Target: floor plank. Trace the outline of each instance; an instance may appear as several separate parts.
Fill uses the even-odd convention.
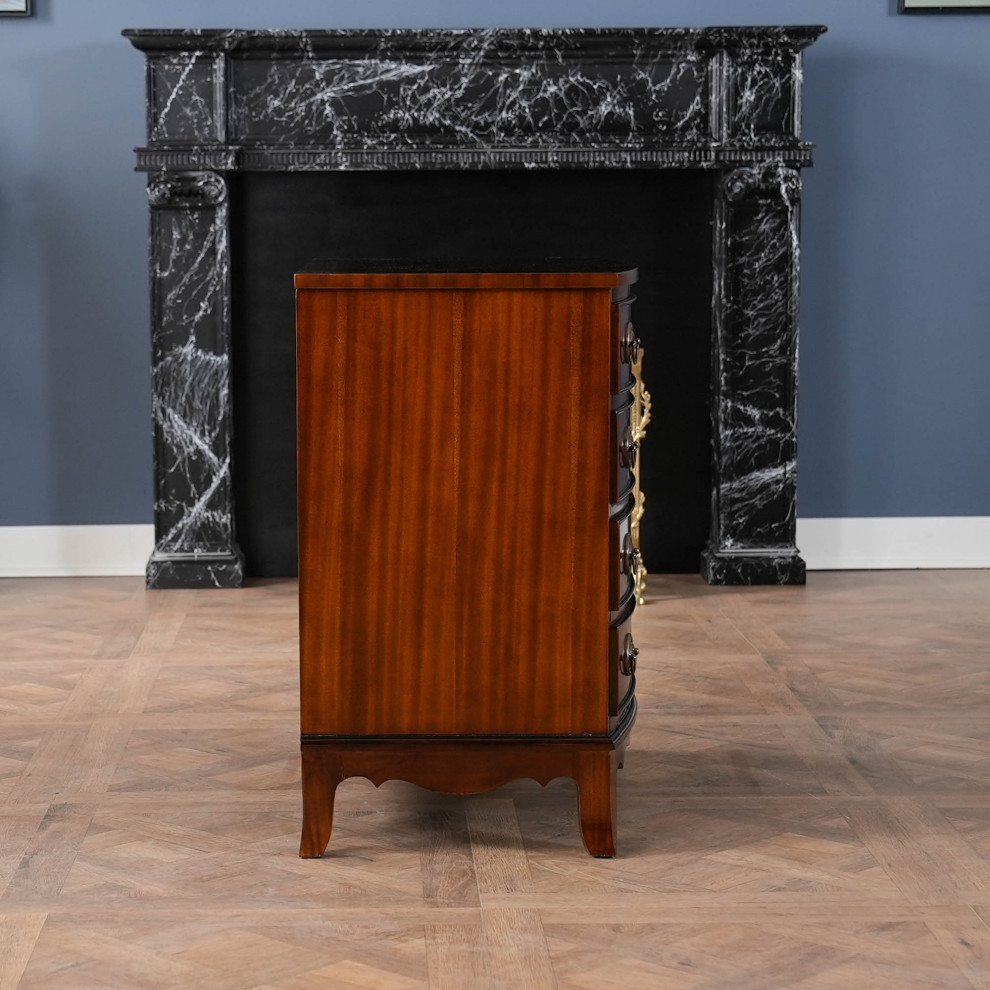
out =
[[[990,574],[981,571],[813,573],[806,588],[710,588],[691,576],[651,577],[646,604],[637,614],[639,716],[618,786],[618,857],[593,861],[580,844],[574,783],[518,781],[485,795],[463,799],[430,793],[400,782],[347,781],[338,789],[334,836],[323,860],[299,860],[298,675],[296,585],[268,580],[236,592],[146,591],[136,578],[0,580],[0,990],[74,990],[78,988],[256,990],[492,990],[657,990],[661,988],[990,988]]]

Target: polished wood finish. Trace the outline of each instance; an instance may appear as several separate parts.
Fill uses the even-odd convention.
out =
[[[610,289],[632,285],[636,279],[636,270],[631,268],[618,271],[594,271],[583,268],[557,270],[457,272],[413,269],[401,270],[394,261],[381,264],[379,271],[347,271],[347,262],[340,262],[338,271],[329,263],[318,270],[298,272],[295,277],[295,288],[300,289],[457,289],[466,290],[489,289],[552,289]]]
[[[603,733],[608,729],[602,699],[606,675],[608,575],[608,347],[599,330],[611,307],[608,291],[479,291],[302,291],[298,295],[299,411],[299,510],[303,734],[506,734]]]
[[[608,710],[610,716],[620,716],[623,706],[629,702],[629,693],[633,685],[633,671],[623,670],[622,653],[628,637],[632,636],[633,619],[632,615],[635,605],[631,588],[625,600],[625,607],[609,629],[608,664],[608,695],[609,701]]]
[[[628,445],[632,443],[631,420],[632,399],[627,393],[622,396],[621,404],[610,413],[610,439],[611,461],[609,470],[610,482],[610,501],[614,504],[624,503],[632,494],[635,482],[632,466],[634,462],[631,458]]]
[[[654,990],[658,987],[964,989],[990,986],[990,677],[990,571],[811,573],[807,588],[710,588],[693,576],[650,577],[646,605],[636,611],[639,715],[616,787],[621,834],[615,860],[582,856],[574,782],[520,780],[483,796],[451,797],[404,784],[346,780],[336,791],[333,840],[324,859],[299,861],[297,586],[294,581],[265,581],[235,592],[145,591],[142,578],[0,579],[0,987],[7,990],[315,990],[371,986],[380,990]]]
[[[628,423],[628,394],[613,396],[609,383],[619,361],[616,315],[634,272],[548,273],[327,273],[297,276],[301,689],[302,747],[319,746],[319,754],[303,754],[308,811],[301,854],[311,856],[331,822],[313,823],[315,814],[330,815],[338,773],[376,777],[391,759],[400,778],[423,783],[426,762],[437,761],[429,786],[456,794],[475,790],[473,763],[508,766],[501,740],[508,735],[532,737],[510,760],[514,776],[592,778],[572,753],[563,762],[552,736],[594,753],[618,746],[615,658],[610,651],[610,590],[618,552],[610,541],[610,492],[632,488],[611,422]],[[613,848],[614,801],[584,801],[610,822],[584,830],[592,854]],[[404,749],[354,744],[368,737],[405,737]],[[463,756],[425,737],[465,737]],[[401,756],[410,746],[422,753],[412,764]]]
[[[488,791],[524,776],[544,785],[559,777],[571,777],[577,782],[580,826],[586,850],[594,857],[615,856],[615,771],[622,758],[635,713],[634,698],[625,711],[625,723],[614,738],[583,740],[565,737],[537,738],[368,738],[308,740],[302,745],[303,823],[300,857],[322,857],[330,838],[335,790],[347,777],[362,776],[378,786],[390,780],[402,780],[436,791],[463,795]]]
[[[609,610],[616,614],[634,589],[635,577],[632,554],[633,549],[630,528],[630,520],[633,504],[629,502],[622,514],[611,520],[609,530],[610,549],[609,556],[610,565],[609,578]]]

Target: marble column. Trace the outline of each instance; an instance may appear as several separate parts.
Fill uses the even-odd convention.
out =
[[[806,567],[795,546],[797,354],[798,327],[800,171],[774,162],[717,172],[715,193],[712,382],[712,521],[709,541],[702,555],[702,574],[711,584],[804,584]]]
[[[231,302],[228,189],[224,174],[211,171],[158,173],[150,178],[148,189],[151,217],[153,360],[153,409],[155,465],[155,550],[147,565],[147,585],[153,588],[238,587],[243,581],[243,558],[234,536],[231,459],[232,408],[230,390]]]

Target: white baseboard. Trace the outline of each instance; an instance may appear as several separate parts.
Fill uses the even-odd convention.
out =
[[[130,525],[14,526],[0,526],[0,577],[85,576],[116,576],[143,575],[146,563],[154,547],[154,526],[150,524]]]
[[[797,518],[797,545],[810,570],[990,568],[990,515],[960,517],[807,518]]]
[[[967,517],[863,518],[798,518],[797,523],[797,545],[810,570],[898,569],[931,568],[990,568],[990,516]],[[150,524],[126,525],[30,526],[0,527],[0,577],[142,575],[154,544],[154,527]]]

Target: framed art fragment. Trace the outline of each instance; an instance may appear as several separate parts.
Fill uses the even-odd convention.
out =
[[[32,12],[31,7],[32,0],[0,0],[0,16],[30,16]]]
[[[990,5],[984,0],[952,0],[948,2],[944,0],[899,0],[898,9],[900,13],[929,13],[952,12],[985,12],[990,11]]]

